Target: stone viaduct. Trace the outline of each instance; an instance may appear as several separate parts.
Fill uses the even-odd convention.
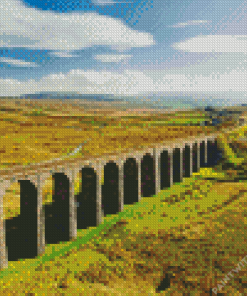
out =
[[[114,214],[123,210],[125,204],[132,204],[140,201],[142,196],[149,197],[155,195],[161,190],[171,186],[177,182],[181,182],[183,177],[189,177],[201,167],[207,167],[214,166],[222,156],[221,150],[217,148],[217,134],[212,134],[208,136],[194,137],[179,139],[175,142],[170,142],[159,144],[153,144],[148,147],[136,150],[129,149],[128,152],[117,155],[105,155],[100,158],[84,159],[74,159],[43,164],[31,165],[27,168],[23,169],[16,168],[11,171],[1,170],[0,175],[0,219],[0,269],[8,268],[8,261],[15,261],[22,258],[34,258],[45,253],[45,244],[54,244],[72,239],[77,237],[77,230],[99,225],[102,221],[103,215]],[[11,184],[17,180],[20,184],[20,215],[11,219],[3,219],[3,196]],[[53,202],[48,205],[42,205],[42,187],[46,179],[52,175],[53,179]],[[80,193],[74,196],[74,182],[77,172],[82,177]],[[104,172],[104,183],[102,184],[102,172]]]

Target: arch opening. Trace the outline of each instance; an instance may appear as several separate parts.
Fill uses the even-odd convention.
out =
[[[214,151],[213,142],[210,140],[208,140],[207,145],[207,166],[209,167],[213,166],[213,160],[214,156],[213,158]]]
[[[169,154],[167,150],[165,150],[161,153],[160,157],[161,167],[160,174],[161,172],[161,189],[170,187],[170,158]]]
[[[185,145],[185,147],[183,149],[183,176],[186,177],[190,177],[191,175],[191,171],[190,162],[191,160],[190,147],[189,145]]]
[[[173,181],[174,183],[179,182],[181,182],[180,169],[181,171],[180,164],[180,148],[175,148],[173,151]]]
[[[119,210],[119,171],[118,167],[115,163],[111,162],[110,162],[105,165],[104,170],[104,183],[102,186],[102,206],[104,211],[104,215],[112,214],[116,214]]]
[[[124,165],[124,204],[132,204],[136,202],[138,202],[138,169],[140,169],[137,165],[136,161],[134,158],[131,158],[127,159]]]
[[[77,201],[77,229],[84,229],[89,227],[93,227],[97,226],[97,175],[93,168],[82,168],[81,173],[81,189],[79,193],[76,197]]]
[[[221,148],[218,145],[217,139],[215,139],[214,143],[215,155],[214,153],[215,157],[215,160],[214,165],[215,165],[219,164],[222,160],[223,156],[223,152]]]
[[[154,195],[155,195],[155,173],[154,162],[153,157],[149,154],[145,154],[141,161],[141,190],[142,196],[146,197],[150,197]]]
[[[200,167],[203,167],[201,168],[205,167],[205,141],[202,141],[200,144]]]
[[[5,223],[6,229],[6,245],[8,253],[8,261],[16,261],[22,258],[35,258],[38,254],[37,219],[37,189],[34,184],[27,180],[20,180],[20,215],[11,219],[7,219]]]
[[[56,173],[52,176],[53,178],[53,191],[52,198],[53,202],[49,205],[45,205],[45,238],[46,244],[56,244],[62,241],[70,241],[69,232],[69,224],[70,216],[69,211],[70,207],[69,202],[69,180],[67,176],[63,173]]]
[[[195,143],[194,142],[192,150],[193,156],[193,172],[198,172],[198,145],[199,144]]]

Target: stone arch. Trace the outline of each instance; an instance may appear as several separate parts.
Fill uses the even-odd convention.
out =
[[[146,197],[150,197],[154,195],[155,195],[155,170],[153,157],[152,157],[149,153],[144,155],[141,161],[141,190],[142,196]]]
[[[115,162],[108,162],[104,167],[104,183],[102,187],[102,206],[104,211],[104,215],[112,214],[116,214],[119,210],[119,169]]]
[[[128,158],[124,164],[124,204],[132,204],[136,202],[138,202],[138,168],[139,170],[136,160],[133,158]]]
[[[205,167],[205,141],[202,141],[200,144],[200,167]]]
[[[89,167],[82,168],[80,173],[81,179],[81,189],[78,195],[76,196],[77,200],[77,229],[84,229],[88,227],[93,227],[97,226],[97,190],[96,181],[97,177],[96,173],[93,168]]]
[[[37,189],[33,183],[28,180],[20,180],[20,215],[16,217],[6,220],[6,245],[8,252],[8,261],[15,261],[22,258],[35,258],[38,254],[37,217]]]
[[[191,159],[190,147],[187,143],[183,149],[183,176],[186,177],[190,177],[192,172],[191,171],[191,165],[190,167]]]
[[[53,200],[51,204],[45,206],[45,236],[46,244],[55,244],[61,241],[70,241],[69,224],[70,217],[69,210],[69,180],[67,176],[63,173],[56,173],[52,175],[53,179],[53,191],[52,198]]]
[[[173,150],[173,181],[174,183],[179,182],[181,182],[181,178],[180,171],[181,170],[180,165],[180,148],[176,148],[174,149]]]
[[[193,144],[192,153],[192,161],[193,159],[192,166],[192,171],[194,172],[198,172],[198,144],[196,143]]]
[[[168,150],[164,150],[161,154],[160,156],[161,168],[161,189],[165,188],[170,187],[170,174],[171,172],[170,167],[171,163],[170,156]]]

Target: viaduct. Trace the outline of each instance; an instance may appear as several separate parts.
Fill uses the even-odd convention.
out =
[[[102,221],[103,215],[114,214],[123,210],[125,204],[132,204],[140,201],[142,196],[149,197],[155,195],[161,190],[171,186],[177,182],[181,182],[183,177],[189,177],[201,167],[215,166],[222,156],[221,150],[217,146],[217,133],[195,138],[178,139],[177,143],[173,142],[158,144],[153,144],[141,150],[128,150],[128,152],[117,155],[105,155],[100,158],[82,159],[74,159],[43,164],[32,165],[24,169],[15,168],[11,171],[0,170],[0,269],[8,268],[8,261],[15,261],[21,259],[34,258],[45,253],[45,244],[54,244],[72,239],[77,237],[77,229],[84,229],[91,226],[98,226]],[[11,184],[17,180],[20,184],[20,215],[11,219],[3,219],[3,196]],[[46,179],[52,175],[54,184],[53,201],[48,205],[42,205],[42,187]],[[74,183],[75,177],[79,172],[82,179],[80,193],[74,196]],[[104,183],[102,184],[102,172],[104,172]]]

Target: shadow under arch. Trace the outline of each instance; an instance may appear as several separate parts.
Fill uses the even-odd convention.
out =
[[[70,196],[69,187],[69,178],[63,173],[54,173],[52,177],[53,179],[53,186],[52,203],[48,205],[45,205],[45,238],[46,244],[56,244],[62,241],[70,241],[69,230],[69,221],[70,217],[69,212],[69,194]]]
[[[200,144],[200,167],[203,168],[205,167],[205,153],[206,149],[205,151],[206,146],[205,141],[202,141]]]
[[[214,156],[213,165],[217,165],[222,162],[223,158],[223,152],[221,148],[219,147],[217,139],[215,139],[213,143],[214,149]]]
[[[196,172],[198,172],[198,167],[197,163],[198,159],[198,144],[196,143],[194,143],[192,147],[193,160],[193,164],[192,167],[193,173]]]
[[[20,259],[31,258],[35,258],[38,254],[37,217],[37,189],[33,183],[28,180],[19,180],[20,188],[20,215],[16,217],[9,219],[5,220],[6,232],[6,244],[8,255],[8,261],[16,261]]]
[[[192,172],[191,171],[190,162],[191,158],[190,149],[191,149],[189,145],[187,143],[183,149],[183,176],[186,177],[190,177]]]
[[[170,187],[170,166],[171,162],[170,160],[170,156],[168,152],[168,150],[164,150],[161,154],[160,156],[161,168],[160,173],[161,171],[161,189]]]
[[[214,158],[213,153],[214,155],[214,147],[213,142],[212,140],[208,140],[207,143],[207,167],[211,167],[213,166]]]
[[[112,214],[116,214],[119,210],[119,169],[115,162],[108,162],[104,167],[104,183],[102,186],[102,206],[104,211],[104,215]]]
[[[144,155],[141,161],[141,192],[143,197],[150,197],[154,195],[155,195],[155,170],[153,157],[152,157],[149,153]]]
[[[88,227],[93,227],[97,226],[97,188],[96,183],[97,179],[97,175],[94,169],[95,168],[87,167],[82,168],[80,173],[81,179],[81,188],[79,194],[76,195],[77,203],[77,229],[84,229]]]
[[[181,182],[181,178],[180,171],[181,171],[180,164],[180,148],[177,148],[173,149],[173,183],[180,182]]]
[[[124,164],[124,204],[132,204],[136,202],[138,202],[138,169],[139,169],[135,159],[133,158],[128,158]]]

